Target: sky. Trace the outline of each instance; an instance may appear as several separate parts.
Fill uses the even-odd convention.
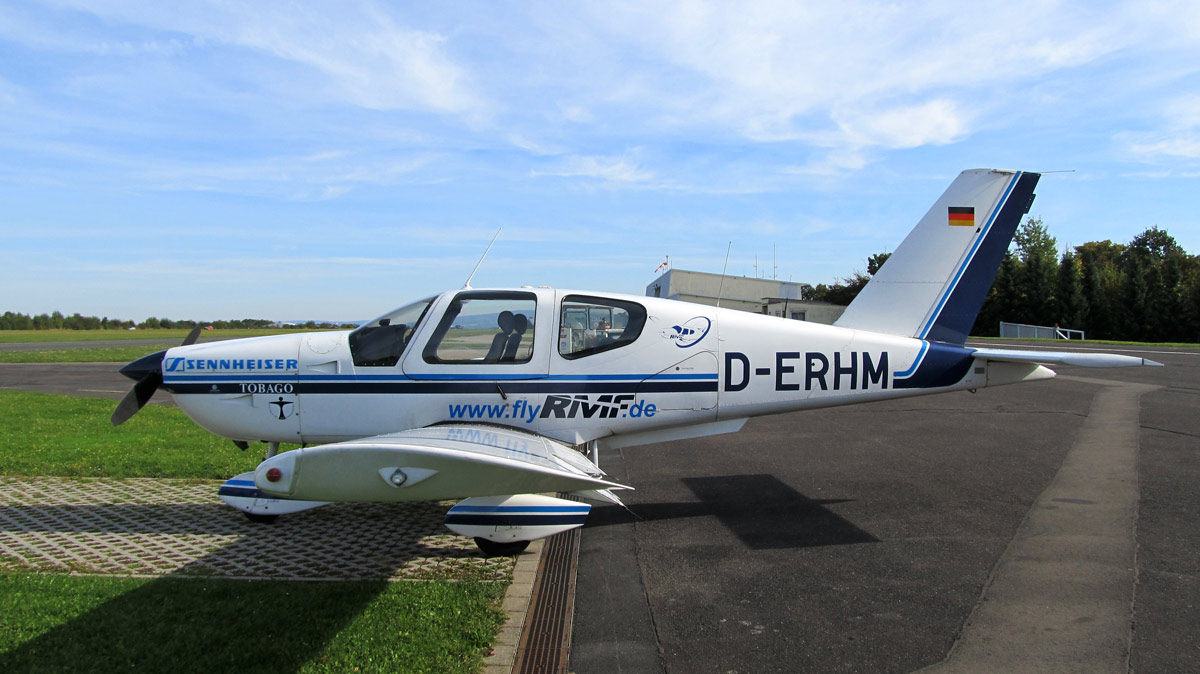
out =
[[[359,320],[463,284],[498,228],[501,235],[471,284],[476,287],[536,285],[642,294],[667,256],[674,268],[825,284],[865,269],[867,256],[894,249],[961,169],[984,167],[1046,171],[1033,208],[1062,246],[1107,239],[1124,243],[1150,226],[1166,228],[1189,253],[1200,253],[1200,3],[1192,2],[627,2],[187,2],[6,0],[0,7],[0,311],[78,313],[116,318]]]

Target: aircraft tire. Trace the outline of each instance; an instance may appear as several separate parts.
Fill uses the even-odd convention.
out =
[[[531,541],[516,541],[501,543],[475,536],[474,540],[476,544],[486,557],[496,557],[511,556],[522,553],[528,546]]]
[[[270,524],[278,519],[279,515],[266,515],[243,512],[246,518],[252,522],[260,524]]]

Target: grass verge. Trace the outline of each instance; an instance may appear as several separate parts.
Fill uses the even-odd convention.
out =
[[[119,330],[0,330],[0,343],[66,342],[87,341],[138,340],[159,339],[180,342],[191,331],[187,329],[144,329],[135,331]],[[201,339],[224,338],[236,338],[284,334],[307,331],[302,329],[222,329],[202,332]]]
[[[0,672],[42,672],[476,672],[504,617],[499,608],[506,584],[492,581],[403,583],[369,582],[325,583],[175,579],[142,579],[24,574],[4,574],[0,576]]]
[[[168,348],[165,346],[158,348],[143,345],[139,346],[75,348],[69,349],[45,349],[10,351],[0,351],[0,363],[55,363],[102,362],[127,363],[154,352]]]
[[[255,446],[244,452],[237,449],[228,441],[199,428],[177,408],[149,405],[122,426],[112,427],[109,420],[117,402],[109,400],[30,392],[0,391],[0,474],[93,477],[144,477],[222,479],[253,469],[262,458],[262,450]]]

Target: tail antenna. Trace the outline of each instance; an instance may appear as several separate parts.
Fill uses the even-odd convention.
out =
[[[496,233],[481,257],[475,266],[465,283],[462,289],[471,289],[471,281],[494,244],[503,229],[499,227]]]

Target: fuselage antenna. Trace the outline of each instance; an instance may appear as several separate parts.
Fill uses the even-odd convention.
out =
[[[500,234],[503,228],[499,228],[481,257],[475,266],[465,283],[462,289],[471,289],[470,283],[476,273]]]
[[[727,247],[727,251],[720,281],[719,286],[718,294],[715,307],[720,308],[721,299],[723,298],[723,289],[729,256],[731,249],[732,241],[730,241]]]

